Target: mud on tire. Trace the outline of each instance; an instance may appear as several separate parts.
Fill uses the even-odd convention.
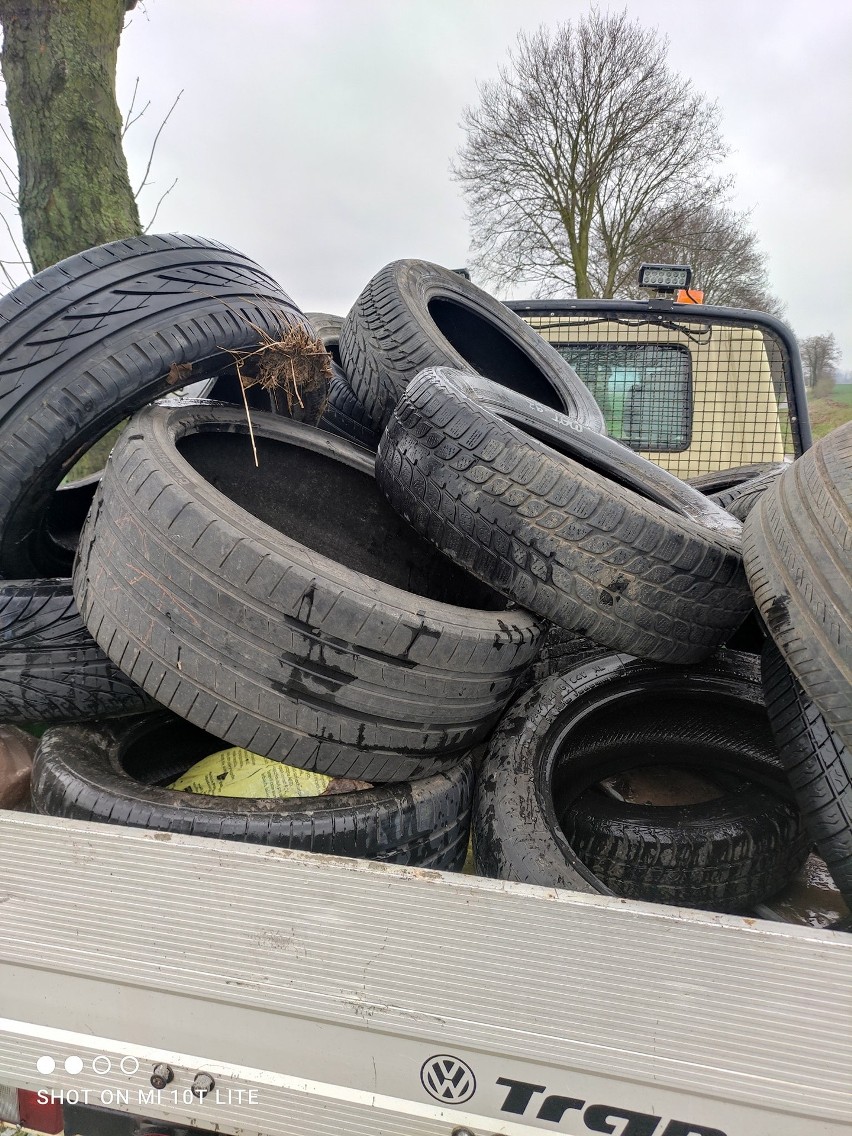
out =
[[[286,799],[218,797],[172,790],[166,786],[201,758],[223,747],[219,740],[165,711],[117,722],[51,728],[44,735],[36,755],[33,774],[33,799],[37,811],[51,815],[289,848],[457,871],[464,861],[467,848],[473,781],[473,765],[467,756],[450,769],[429,778],[331,796]]]
[[[255,467],[245,417],[240,411],[198,405],[190,407],[150,407],[135,417],[113,452],[85,529],[73,585],[85,622],[109,656],[152,697],[203,729],[231,743],[297,766],[375,782],[409,780],[449,767],[489,734],[538,647],[540,626],[527,612],[505,610],[504,601],[413,535],[375,487],[372,454],[327,433],[271,415],[252,416],[260,468]]]

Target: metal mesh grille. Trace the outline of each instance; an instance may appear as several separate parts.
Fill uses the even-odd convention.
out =
[[[719,325],[699,318],[596,316],[592,313],[538,315],[522,312],[523,317],[565,356],[594,393],[603,410],[611,434],[681,478],[796,456],[788,403],[789,376],[785,347],[767,328],[746,324]]]
[[[556,349],[565,357],[592,392],[603,412],[609,433],[639,451],[682,451],[690,445],[692,408],[691,359],[689,351],[678,344],[556,343]]]

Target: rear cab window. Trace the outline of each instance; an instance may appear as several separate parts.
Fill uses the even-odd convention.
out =
[[[609,433],[637,451],[683,451],[690,445],[692,414],[692,369],[690,352],[686,347],[676,344],[620,344],[598,343],[554,343],[555,348],[571,365],[595,397],[603,413]]]

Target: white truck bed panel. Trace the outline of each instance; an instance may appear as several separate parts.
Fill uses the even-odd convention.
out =
[[[228,1132],[284,1136],[436,1136],[464,1128],[478,1136],[548,1132],[626,1136],[827,1136],[849,1131],[852,1114],[852,937],[832,932],[349,860],[14,813],[0,813],[0,1084],[89,1095],[88,1102]],[[175,1080],[157,1098],[149,1077],[159,1061],[173,1067]],[[199,1070],[213,1075],[216,1089],[200,1104],[188,1090]],[[54,1073],[38,1072],[39,1057],[55,1061]],[[81,1058],[82,1072],[65,1072],[68,1057]]]

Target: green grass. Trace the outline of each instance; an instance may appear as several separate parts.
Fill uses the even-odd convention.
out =
[[[126,418],[111,430],[91,447],[78,461],[63,479],[61,484],[67,485],[103,470],[111,450],[128,421]]]
[[[852,384],[835,385],[828,397],[817,398],[809,397],[808,402],[809,415],[814,439],[822,438],[832,430],[848,421],[852,420]]]

